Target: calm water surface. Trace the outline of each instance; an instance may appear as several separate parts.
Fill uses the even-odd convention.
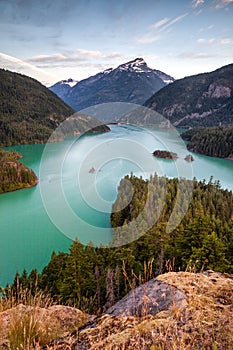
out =
[[[115,200],[119,181],[124,175],[132,171],[137,175],[147,177],[153,172],[170,177],[182,177],[202,179],[208,179],[213,175],[215,180],[220,180],[222,187],[233,190],[233,162],[231,161],[193,154],[195,161],[191,163],[187,163],[184,158],[188,153],[183,142],[179,138],[175,131],[169,130],[145,129],[129,126],[111,126],[111,133],[85,136],[79,139],[72,138],[59,143],[50,144],[44,153],[45,145],[27,145],[11,147],[23,155],[22,161],[39,175],[40,170],[40,181],[37,187],[13,192],[0,195],[0,286],[10,282],[18,269],[20,273],[24,267],[28,271],[35,267],[40,271],[49,261],[52,251],[68,251],[73,238],[77,236],[83,243],[87,243],[91,240],[97,245],[101,243],[107,244],[111,238],[110,218],[111,204]],[[179,155],[179,159],[174,162],[154,158],[151,153],[156,149],[165,149],[175,152]],[[88,172],[93,166],[96,171],[92,174]]]

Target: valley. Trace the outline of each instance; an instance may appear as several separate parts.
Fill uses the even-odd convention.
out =
[[[233,0],[133,1],[100,0],[96,1],[33,1],[12,0],[0,2],[1,51],[0,56],[0,350],[232,350],[233,338],[233,57]]]
[[[180,110],[167,107],[173,95],[185,93],[189,85],[182,81],[183,93],[179,87],[180,83],[164,73],[148,68],[143,59],[136,59],[83,81],[64,80],[57,88],[64,101],[76,86],[85,86],[80,106],[88,107],[81,113],[77,113],[50,91],[29,78],[8,72],[1,72],[11,83],[8,91],[12,91],[14,81],[15,97],[5,94],[0,120],[2,127],[1,145],[6,147],[0,151],[0,219],[1,235],[0,258],[0,284],[4,297],[0,299],[0,310],[5,308],[4,303],[10,295],[17,301],[11,304],[16,311],[15,319],[21,315],[20,309],[37,298],[37,291],[42,298],[35,308],[39,323],[40,313],[53,313],[53,308],[44,306],[43,299],[48,293],[52,303],[61,304],[53,306],[59,323],[48,326],[60,333],[48,335],[44,344],[52,340],[51,349],[59,342],[64,349],[64,339],[53,340],[65,334],[63,328],[80,327],[66,319],[68,313],[80,314],[83,318],[82,326],[90,332],[88,327],[97,328],[95,316],[83,315],[83,311],[105,318],[111,323],[114,317],[122,316],[120,309],[125,300],[130,306],[132,290],[148,288],[157,302],[160,289],[170,291],[173,279],[165,286],[159,281],[167,278],[166,271],[195,271],[214,270],[218,272],[213,279],[226,278],[230,288],[231,274],[233,270],[232,251],[233,184],[232,145],[231,88],[226,78],[221,78],[223,88],[213,88],[213,82],[208,86],[211,73],[204,77],[205,86],[212,94],[207,94],[199,88],[204,106],[218,104],[219,110],[228,106],[223,115],[215,114],[215,107],[204,118],[197,116],[190,118],[181,114],[185,109],[184,105]],[[142,88],[137,79],[150,73],[156,76],[156,84],[161,79],[157,92],[146,102],[146,94],[141,97],[142,106],[131,102],[137,94],[136,90],[127,96],[125,102],[119,95],[125,96],[125,90],[119,86],[135,84]],[[101,99],[92,90],[96,83],[101,85],[105,76],[109,76],[105,88],[109,93],[100,93]],[[216,335],[222,344],[228,344],[215,324]],[[22,98],[30,83],[29,104]],[[5,332],[6,313],[2,313],[0,325]],[[71,332],[66,343],[78,341]],[[205,278],[200,274],[184,275],[188,278]],[[82,344],[86,346],[85,331],[81,330]],[[69,104],[77,110],[76,97]],[[201,120],[197,128],[192,128],[194,120]],[[59,326],[60,317],[65,317],[66,323]],[[232,69],[223,67],[219,70],[220,74]],[[222,317],[224,322],[228,322],[228,311]],[[59,110],[53,108],[51,101],[56,104],[57,98]],[[206,337],[210,344],[214,342],[215,337]],[[161,309],[156,310],[151,316],[157,317]],[[8,341],[5,334],[3,340],[4,348]],[[100,100],[101,106],[90,106]],[[187,340],[187,333],[182,329],[182,335]],[[21,302],[21,293],[28,293]],[[35,95],[41,92],[39,103]],[[138,322],[138,315],[134,315],[134,322]],[[154,309],[154,303],[149,303],[150,308]],[[167,293],[165,303],[170,302]],[[34,306],[26,314],[31,315]],[[188,128],[177,130],[176,126]],[[185,319],[185,324],[194,324]],[[158,282],[152,278],[159,276]],[[151,344],[151,334],[147,340]],[[68,309],[71,304],[76,308]]]

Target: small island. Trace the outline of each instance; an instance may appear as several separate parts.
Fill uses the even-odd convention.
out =
[[[193,156],[189,154],[190,155],[187,155],[184,159],[188,162],[190,162],[194,161],[194,160]]]
[[[89,173],[93,174],[94,172],[95,174],[95,168],[93,166],[91,169],[90,167]]]
[[[178,159],[178,157],[177,153],[172,152],[164,150],[155,150],[153,153],[154,156],[160,158],[172,160],[174,160]]]
[[[10,151],[0,150],[0,194],[2,193],[14,191],[19,189],[31,187],[37,185],[38,180],[34,172],[25,166],[25,165],[18,161],[23,156],[19,153],[14,151]]]

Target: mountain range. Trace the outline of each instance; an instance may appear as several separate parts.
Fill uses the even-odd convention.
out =
[[[165,118],[169,120],[174,126],[181,127],[204,127],[224,125],[229,125],[233,124],[233,64],[229,64],[214,71],[209,73],[205,73],[187,77],[176,81],[172,84],[170,84],[153,95],[144,105],[149,108],[161,114]]]
[[[162,72],[149,68],[141,57],[133,61],[123,64],[114,69],[109,69],[87,79],[78,82],[71,79],[65,80],[54,85],[65,102],[73,103],[76,109],[82,109],[99,103],[100,108],[95,107],[87,116],[81,115],[69,119],[69,123],[58,131],[82,133],[91,129],[95,131],[110,131],[106,126],[96,127],[102,123],[92,117],[97,118],[103,122],[117,120],[121,122],[135,124],[153,124],[154,120],[158,121],[160,115],[165,118],[161,122],[167,121],[178,127],[201,127],[233,125],[233,64],[222,67],[212,72],[199,74],[174,81],[172,77]],[[0,69],[0,126],[1,130],[0,141],[0,146],[8,146],[14,144],[46,142],[53,131],[57,128],[59,124],[75,113],[74,109],[65,103],[54,93],[34,79],[20,74]],[[142,106],[133,111],[124,107],[129,102],[142,104],[148,96],[150,97]],[[120,104],[116,109],[119,115],[117,116],[111,102],[120,102],[124,102],[122,110]],[[159,90],[154,95],[153,90]],[[149,110],[148,114],[145,110]]]
[[[142,104],[156,92],[168,84],[174,82],[174,78],[161,71],[149,68],[143,58],[136,58],[135,60],[122,64],[115,69],[111,68],[78,82],[73,86],[74,81],[70,79],[67,81],[61,81],[50,87],[50,90],[54,92],[76,111],[78,111],[99,104],[113,102],[125,102],[138,104]]]

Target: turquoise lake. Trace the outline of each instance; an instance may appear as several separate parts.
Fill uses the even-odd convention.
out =
[[[24,268],[29,272],[35,267],[40,271],[49,261],[52,251],[68,251],[73,239],[77,236],[85,245],[91,240],[95,245],[106,244],[111,240],[110,216],[111,206],[117,196],[117,187],[121,178],[131,172],[145,178],[154,173],[171,177],[206,179],[208,181],[211,176],[220,181],[222,187],[233,190],[233,165],[232,161],[193,154],[195,161],[190,164],[183,159],[189,153],[185,145],[175,130],[164,130],[153,128],[148,129],[132,126],[111,126],[111,132],[102,134],[89,135],[69,138],[62,142],[44,145],[26,145],[10,147],[20,152],[23,156],[22,160],[28,167],[33,169],[39,178],[39,184],[35,187],[0,195],[0,236],[1,240],[0,251],[0,286],[11,282],[17,270],[21,273]],[[165,149],[178,153],[179,159],[175,161],[170,161],[153,157],[152,152],[157,149]],[[92,167],[94,172],[89,172]]]

